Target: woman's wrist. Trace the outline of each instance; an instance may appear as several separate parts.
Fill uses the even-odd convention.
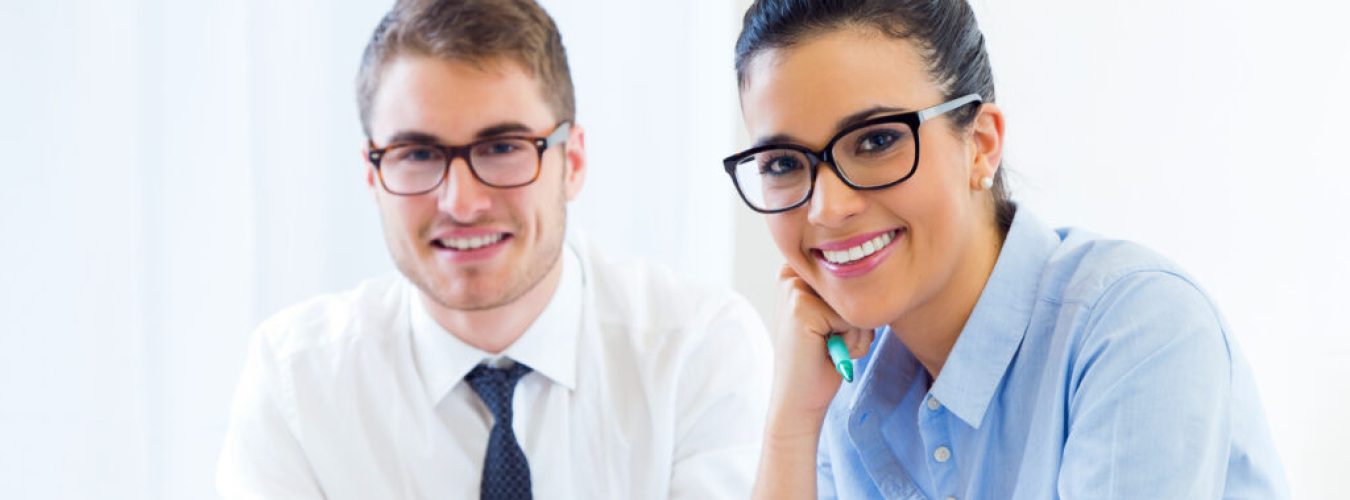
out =
[[[758,476],[752,497],[758,500],[769,499],[776,500],[790,498],[815,498],[816,456],[823,414],[815,418],[811,413],[797,412],[786,412],[776,409],[771,411],[765,430]]]
[[[765,429],[765,444],[785,445],[789,446],[802,443],[810,443],[813,447],[819,438],[825,415],[824,411],[805,410],[788,408],[777,406],[770,409]]]

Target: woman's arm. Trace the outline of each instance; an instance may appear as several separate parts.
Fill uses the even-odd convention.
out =
[[[1069,424],[1058,483],[1059,495],[1065,498],[1218,498],[1223,495],[1231,436],[1231,359],[1226,336],[1216,311],[1204,294],[1186,279],[1169,273],[1144,271],[1124,278],[1110,287],[1094,305],[1086,326],[1088,333],[1081,348],[1070,385]]]
[[[832,332],[841,333],[854,358],[864,356],[871,343],[873,332],[848,325],[802,280],[786,265],[780,275],[786,295],[784,311],[775,335],[775,370],[772,393],[754,496],[759,499],[817,498],[816,471],[817,449],[823,421],[830,402],[842,381],[831,362],[826,347],[826,337]]]

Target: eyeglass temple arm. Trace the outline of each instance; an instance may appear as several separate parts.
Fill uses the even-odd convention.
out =
[[[919,111],[917,116],[921,122],[961,107],[972,102],[982,102],[983,100],[979,94],[969,94],[938,105]]]
[[[555,131],[545,138],[547,145],[550,146],[563,142],[567,139],[570,133],[571,123],[569,122],[564,122],[555,129]]]

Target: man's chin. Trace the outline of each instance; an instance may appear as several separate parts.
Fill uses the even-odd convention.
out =
[[[423,287],[422,292],[438,305],[447,309],[465,311],[487,310],[503,306],[515,299],[503,286],[510,281],[504,278],[495,280],[485,279],[480,276],[472,279],[443,281],[438,283],[430,289]]]

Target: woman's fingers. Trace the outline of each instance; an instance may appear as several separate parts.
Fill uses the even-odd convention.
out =
[[[848,347],[850,358],[857,359],[865,356],[869,351],[874,338],[874,330],[870,329],[855,329],[842,333],[846,346]]]

